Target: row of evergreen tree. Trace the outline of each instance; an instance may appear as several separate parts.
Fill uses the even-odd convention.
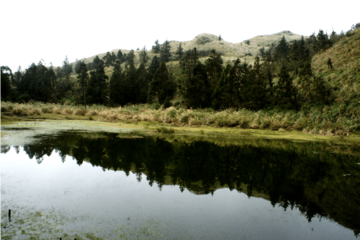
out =
[[[334,97],[331,89],[324,80],[313,75],[311,67],[311,59],[314,54],[330,47],[343,36],[334,32],[329,36],[320,30],[317,36],[313,35],[306,39],[302,38],[289,44],[284,37],[278,43],[273,45],[267,50],[261,49],[253,65],[242,63],[239,59],[224,66],[221,54],[212,49],[204,64],[199,61],[200,54],[195,48],[184,53],[180,43],[176,54],[180,57],[178,74],[169,71],[166,62],[171,61],[170,45],[167,40],[161,46],[157,40],[152,48],[152,52],[161,54],[153,57],[148,68],[144,67],[150,59],[144,46],[139,55],[140,66],[136,68],[134,50],[124,55],[120,49],[116,55],[108,52],[101,60],[97,55],[92,62],[87,64],[81,61],[77,61],[73,68],[66,58],[61,68],[45,67],[41,61],[37,65],[33,63],[24,73],[20,68],[13,75],[10,68],[1,67],[2,87],[2,99],[14,100],[22,102],[32,100],[47,102],[57,102],[61,99],[71,97],[78,103],[85,104],[102,104],[111,106],[141,103],[152,103],[156,102],[170,106],[170,102],[176,94],[185,107],[200,108],[212,107],[216,109],[233,108],[242,108],[259,109],[275,105],[285,108],[299,109],[304,104],[331,103]],[[107,66],[113,66],[113,72],[110,78],[104,73]],[[70,75],[72,71],[76,72],[78,81],[70,81]],[[294,85],[293,78],[298,76],[300,80]],[[275,85],[274,78],[278,79]]]

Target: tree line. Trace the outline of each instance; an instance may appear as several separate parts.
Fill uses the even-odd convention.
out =
[[[243,63],[238,59],[232,62],[224,63],[220,53],[213,50],[205,53],[208,57],[203,64],[199,59],[204,53],[200,53],[196,48],[184,52],[180,42],[174,57],[172,56],[170,42],[166,41],[162,44],[156,41],[151,51],[156,54],[149,63],[150,57],[145,47],[137,54],[140,65],[136,67],[135,62],[136,58],[134,50],[123,54],[120,49],[117,54],[108,52],[101,60],[97,55],[89,64],[79,60],[72,66],[66,56],[62,67],[45,67],[41,60],[38,64],[34,63],[23,72],[20,67],[14,75],[9,67],[1,67],[2,100],[25,102],[32,100],[46,102],[58,102],[62,99],[71,99],[78,104],[101,104],[109,106],[144,103],[154,103],[163,104],[166,108],[171,105],[176,95],[177,103],[189,108],[206,108],[210,107],[215,109],[236,108],[261,109],[276,106],[287,109],[300,109],[307,104],[331,104],[335,98],[334,92],[325,80],[314,75],[311,66],[311,59],[314,54],[325,50],[351,32],[337,34],[333,31],[330,36],[320,30],[318,34],[289,43],[284,37],[277,43],[272,45],[268,50],[261,48],[253,64]],[[172,60],[180,60],[176,71],[170,71],[167,63]],[[113,67],[112,75],[108,77],[105,73],[105,67]],[[76,72],[76,81],[71,80],[70,74]],[[328,66],[332,68],[331,58],[327,60]],[[360,27],[358,23],[353,29]]]

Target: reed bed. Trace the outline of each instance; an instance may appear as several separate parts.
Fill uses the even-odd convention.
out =
[[[152,104],[143,104],[123,107],[109,108],[98,105],[92,105],[85,109],[81,107],[66,105],[36,102],[24,104],[5,102],[1,102],[1,109],[2,113],[12,114],[20,116],[30,116],[46,114],[58,114],[67,115],[66,119],[71,119],[71,115],[89,116],[89,118],[102,121],[151,122],[163,123],[173,126],[195,126],[230,127],[249,129],[259,129],[278,130],[282,131],[287,130],[296,130],[311,134],[317,134],[331,136],[337,135],[342,136],[347,136],[350,132],[360,132],[360,112],[342,105],[325,106],[321,107],[314,107],[307,111],[293,111],[276,109],[255,111],[244,109],[237,110],[233,109],[218,111],[211,109],[187,109],[173,106],[165,109]]]

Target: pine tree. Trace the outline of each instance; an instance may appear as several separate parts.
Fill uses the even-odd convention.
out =
[[[98,62],[97,60],[97,66],[96,70],[91,71],[90,74],[90,79],[87,89],[88,103],[104,104],[105,102],[107,90],[108,89],[107,84],[108,77],[105,73],[104,66],[105,68],[104,63],[100,58]]]
[[[116,62],[117,58],[114,52],[112,52],[111,55],[111,66],[114,66]]]
[[[68,79],[70,78],[70,75],[72,72],[73,71],[72,66],[69,62],[68,59],[68,57],[66,56],[64,61],[63,62],[62,70],[63,74],[67,80]]]
[[[12,72],[10,68],[6,66],[1,66],[1,100],[3,101],[10,100],[11,92],[12,88],[11,83],[12,76]]]
[[[150,65],[148,69],[148,74],[147,76],[148,82],[149,84],[152,80],[155,73],[159,67],[160,66],[160,62],[157,56],[154,56]]]
[[[176,52],[176,55],[178,55],[178,59],[181,59],[183,56],[183,49],[181,45],[181,44],[180,42]]]
[[[209,58],[205,61],[206,71],[207,69],[207,74],[209,78],[209,83],[211,91],[212,92],[214,91],[217,85],[217,83],[223,70],[222,63],[223,65],[223,61],[220,53],[218,53],[213,49],[210,54]]]
[[[98,57],[98,54],[93,60],[92,65],[92,69],[90,70],[96,69],[101,65],[105,63]]]
[[[127,55],[126,60],[126,64],[125,64],[128,69],[128,67],[132,68],[135,68],[135,54],[133,49],[131,49],[129,53]]]
[[[157,99],[160,104],[162,104],[166,101],[169,101],[174,95],[176,88],[174,83],[172,79],[169,75],[165,62],[161,62],[160,66],[156,72],[153,79],[150,83],[149,87],[148,102],[153,102]]]
[[[122,86],[122,84],[124,80],[124,75],[121,68],[120,62],[118,59],[115,63],[113,72],[110,79],[110,94],[109,92],[110,102],[113,104],[121,104],[119,105],[125,104],[124,98],[124,94]]]
[[[147,53],[147,51],[145,47],[145,45],[141,51],[140,50],[139,57],[140,63],[146,64],[150,58]]]
[[[162,45],[160,51],[160,62],[169,62],[171,58],[171,54],[172,55],[170,52],[171,46],[170,47],[170,42],[166,40]]]
[[[89,76],[87,72],[87,68],[85,63],[81,61],[80,60],[80,64],[77,73],[78,74],[77,76],[79,83],[81,95],[83,96],[83,103],[86,109],[86,88],[87,90]]]
[[[108,67],[112,65],[112,57],[110,53],[111,52],[107,52],[106,54],[102,59],[104,60],[105,66],[106,67]]]
[[[116,57],[116,58],[119,62],[120,64],[123,63],[124,59],[123,60],[123,55],[121,50],[118,50]]]
[[[14,74],[14,76],[12,84],[14,87],[18,88],[19,85],[21,81],[23,74],[21,70],[21,66],[19,66],[17,71]]]
[[[209,84],[206,69],[204,65],[199,62],[198,62],[196,66],[193,68],[193,77],[188,81],[186,81],[187,86],[183,86],[185,90],[183,96],[187,107],[197,108],[202,107],[208,107],[210,104],[210,99]]]
[[[156,54],[159,53],[160,53],[160,46],[158,40],[157,41],[156,39],[155,44],[156,45],[152,46],[152,52]]]
[[[287,42],[284,36],[283,36],[281,40],[279,42],[275,49],[275,56],[277,60],[282,62],[287,61],[288,56],[289,52],[289,47]]]
[[[254,66],[250,73],[251,80],[250,81],[251,83],[249,87],[249,91],[248,91],[251,98],[252,103],[251,104],[251,108],[256,109],[261,109],[266,103],[266,81],[261,68],[259,56],[255,58]]]
[[[149,85],[148,78],[148,74],[145,68],[145,66],[143,62],[136,71],[136,86],[137,92],[136,103],[145,103],[147,102],[148,86]]]
[[[276,96],[276,103],[280,106],[287,108],[292,108],[296,107],[296,94],[295,89],[293,86],[292,80],[288,72],[286,64],[282,64],[279,76],[278,87],[277,85]]]

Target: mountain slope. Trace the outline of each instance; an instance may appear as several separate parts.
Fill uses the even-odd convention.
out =
[[[177,59],[175,53],[180,43],[182,44],[183,50],[184,52],[196,47],[198,51],[210,51],[214,49],[219,52],[221,52],[223,56],[224,62],[235,60],[239,57],[243,62],[246,56],[246,62],[252,62],[259,51],[263,47],[267,49],[272,45],[270,44],[276,43],[284,36],[288,42],[301,39],[301,35],[295,34],[289,31],[283,31],[281,32],[269,35],[260,35],[244,41],[238,43],[234,43],[228,42],[224,40],[219,40],[218,36],[213,34],[205,33],[197,35],[194,39],[187,41],[170,41],[171,51],[173,55],[173,59]],[[130,50],[126,49],[115,49],[109,52],[112,52],[116,53],[120,50],[124,53],[128,53]],[[94,56],[88,58],[82,59],[86,63],[90,62],[96,57]],[[155,55],[149,49],[148,53],[151,58]],[[104,57],[106,53],[98,54],[99,58]],[[135,53],[136,57],[140,52],[140,50],[136,50]],[[139,61],[134,63],[139,64]],[[135,59],[138,61],[138,58]]]

